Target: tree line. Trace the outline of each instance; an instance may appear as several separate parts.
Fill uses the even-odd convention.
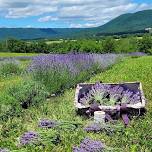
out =
[[[118,37],[106,37],[95,39],[89,39],[69,40],[63,40],[58,42],[54,42],[48,43],[50,41],[46,40],[28,41],[26,41],[13,39],[9,39],[5,41],[0,42],[0,51],[2,52],[6,51],[10,52],[23,53],[59,53],[78,52],[97,53],[120,53],[139,52],[152,53],[152,36],[148,34],[143,35],[145,36],[139,37],[133,36],[129,36],[124,38]]]

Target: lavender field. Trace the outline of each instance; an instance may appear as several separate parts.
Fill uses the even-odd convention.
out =
[[[75,85],[80,82],[82,82],[88,79],[93,75],[102,71],[110,67],[123,57],[123,55],[107,54],[101,54],[103,55],[95,54],[62,54],[64,55],[56,54],[52,54],[50,55],[42,55],[34,57],[31,63],[28,68],[29,73],[32,77],[35,80],[45,85],[50,93],[54,93],[59,92],[65,89],[65,88],[69,88]]]
[[[140,81],[143,83],[146,96],[151,101],[151,95],[150,86],[152,82],[149,76],[151,76],[151,56],[135,58],[128,57],[126,60],[126,55],[116,54],[49,54],[47,55],[38,55],[27,59],[22,57],[22,59],[17,58],[0,60],[0,87],[1,91],[0,98],[1,103],[0,108],[0,151],[25,152],[49,151],[60,152],[77,152],[86,151],[90,152],[107,151],[126,152],[135,150],[135,152],[141,150],[150,152],[151,144],[151,130],[150,126],[151,114],[150,101],[148,106],[149,111],[145,117],[141,117],[140,120],[133,120],[128,128],[124,127],[122,122],[120,121],[112,125],[108,124],[105,126],[89,125],[92,120],[78,115],[77,114],[73,103],[76,84],[87,81],[94,82],[100,81],[107,82],[134,81]],[[136,143],[132,143],[132,139],[138,142]],[[148,132],[143,130],[148,127]],[[136,131],[136,135],[134,138],[133,136]]]

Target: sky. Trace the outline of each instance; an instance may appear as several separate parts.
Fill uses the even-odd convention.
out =
[[[152,0],[0,0],[0,27],[9,27],[13,28],[17,27],[40,28],[85,28],[96,27],[104,24],[118,16],[122,14],[135,12],[148,9],[152,9]]]

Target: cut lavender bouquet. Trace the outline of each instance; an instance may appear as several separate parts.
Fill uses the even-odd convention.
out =
[[[126,126],[129,122],[128,113],[130,118],[130,116],[131,116],[144,114],[145,110],[146,99],[145,98],[143,93],[142,86],[140,82],[136,82],[116,83],[102,83],[98,82],[96,83],[82,83],[78,84],[76,90],[74,103],[78,114],[85,114],[90,115],[94,114],[95,111],[104,111],[106,114],[106,120],[113,119],[117,119],[121,117],[122,117],[125,124]]]
[[[140,97],[140,93],[139,91],[135,93],[128,89],[127,90],[119,85],[111,86],[113,85],[107,84],[103,84],[99,82],[96,83],[96,84],[92,86],[90,90],[81,98],[79,99],[79,103],[80,103],[85,106],[89,106],[90,104],[97,103],[101,105],[107,106],[111,106],[125,104],[130,103],[134,104],[139,103],[141,98]]]

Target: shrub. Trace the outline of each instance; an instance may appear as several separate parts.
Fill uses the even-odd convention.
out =
[[[1,77],[5,77],[16,74],[20,74],[22,70],[21,70],[19,62],[16,60],[10,59],[6,59],[8,60],[0,61],[0,75]]]
[[[102,45],[103,47],[103,51],[108,53],[115,52],[116,48],[116,44],[114,39],[109,37],[110,38],[106,38],[105,41],[104,40]]]
[[[149,55],[152,55],[152,48],[150,49],[148,49],[147,52]]]
[[[37,105],[46,99],[47,95],[47,93],[44,86],[39,83],[29,80],[31,81],[26,80],[28,81],[24,81],[14,86],[12,86],[7,89],[8,93],[12,97],[19,103],[16,104],[20,104],[23,108],[28,108],[30,106],[35,106]]]
[[[130,37],[129,38],[125,38],[121,39],[123,38],[117,40],[116,43],[117,44],[116,47],[116,52],[121,53],[119,52],[125,53],[134,52],[138,50],[137,43],[137,42],[136,38]]]
[[[15,85],[11,85],[5,89],[5,90],[0,97],[0,101],[1,103],[0,107],[1,111],[0,116],[2,119],[5,118],[7,118],[11,116],[18,115],[22,112],[22,108],[26,109],[31,106],[37,106],[39,103],[44,102],[48,94],[46,91],[44,86],[35,82],[30,80],[31,81],[24,81],[19,83]]]
[[[143,52],[148,53],[148,50],[152,49],[152,39],[150,35],[144,35],[142,39],[140,41],[139,39],[138,45],[139,51],[145,51]]]

